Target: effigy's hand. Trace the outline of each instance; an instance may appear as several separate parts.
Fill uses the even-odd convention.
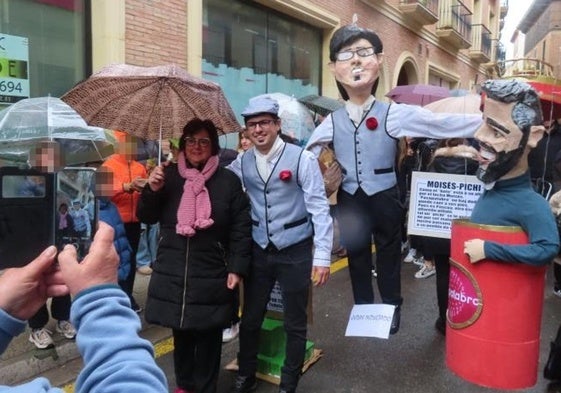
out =
[[[472,239],[464,242],[464,252],[468,257],[471,263],[475,263],[485,258],[484,247],[484,240],[478,239]]]

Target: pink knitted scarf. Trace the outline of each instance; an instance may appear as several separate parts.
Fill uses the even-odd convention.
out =
[[[202,229],[210,227],[214,222],[211,218],[211,205],[207,188],[205,186],[205,182],[217,171],[219,164],[218,156],[211,156],[207,161],[202,171],[192,168],[187,168],[184,153],[180,152],[178,156],[178,170],[180,175],[185,179],[182,196],[177,213],[177,218],[176,233],[182,235],[189,237],[193,236],[197,229]]]

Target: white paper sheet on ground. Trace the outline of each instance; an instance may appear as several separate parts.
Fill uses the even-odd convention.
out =
[[[354,305],[350,315],[345,335],[348,336],[373,337],[388,339],[395,307],[394,305],[380,304],[365,304],[361,305]]]

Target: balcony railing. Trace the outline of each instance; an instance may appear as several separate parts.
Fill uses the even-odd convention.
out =
[[[505,60],[504,62],[506,70],[506,75],[510,77],[522,77],[530,79],[539,77],[554,78],[554,67],[550,64],[540,59],[524,58],[520,58],[518,59],[513,59]]]
[[[422,25],[428,25],[436,23],[438,20],[438,10],[439,0],[400,0],[399,8],[406,17]]]
[[[509,6],[509,0],[501,0],[500,5],[500,19],[504,19],[506,16],[508,12]]]
[[[486,63],[480,64],[487,69],[487,73],[489,78],[498,78],[502,77],[505,73],[505,61],[506,51],[503,45],[498,38],[490,39],[491,45],[491,50],[490,61]]]
[[[467,7],[459,0],[441,0],[440,5],[439,20],[436,32],[439,37],[456,47],[462,49],[468,49],[471,45],[471,13]]]
[[[474,60],[481,62],[488,62],[491,58],[491,31],[485,26],[481,24],[472,25],[472,45],[469,51],[469,56]]]

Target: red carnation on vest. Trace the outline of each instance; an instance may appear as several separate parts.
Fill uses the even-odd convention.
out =
[[[291,180],[290,179],[292,178],[292,174],[290,170],[282,170],[279,175],[279,179],[286,182]]]
[[[370,117],[366,119],[366,125],[369,130],[375,130],[378,126],[378,120],[374,117]]]

